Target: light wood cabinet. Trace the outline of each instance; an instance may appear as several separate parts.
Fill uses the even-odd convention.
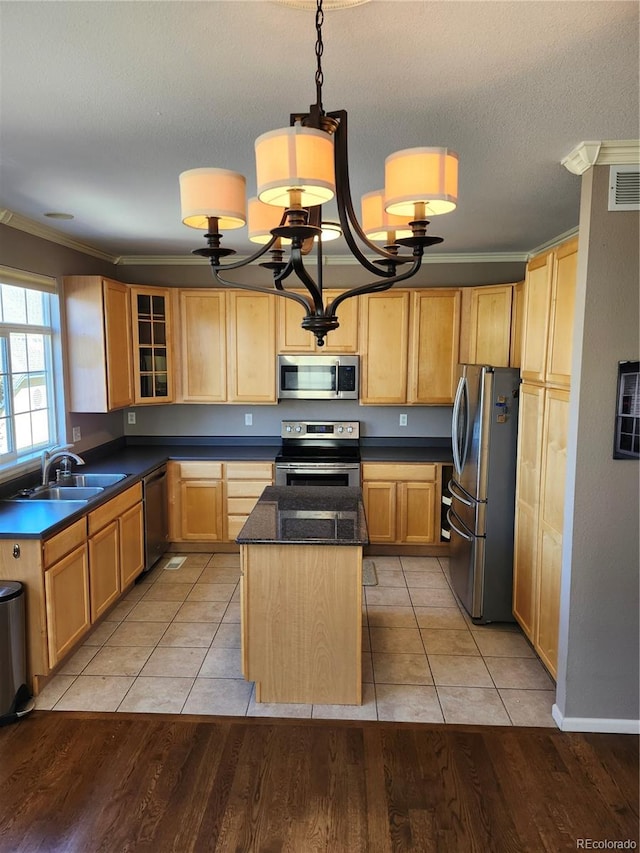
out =
[[[132,405],[134,400],[132,357],[130,293],[126,285],[104,278],[93,276],[69,276],[63,280],[69,384],[69,409],[75,412],[107,412]]]
[[[577,256],[578,240],[574,239],[562,245],[554,252],[548,340],[545,380],[550,385],[567,388],[570,386],[572,353],[574,308],[577,270]]]
[[[88,630],[90,626],[88,559],[86,543],[82,545],[46,569],[44,573],[46,618],[49,659],[48,663],[50,668],[55,667],[75,645]]]
[[[553,676],[557,675],[557,669],[563,529],[569,398],[569,392],[558,389],[547,389],[546,393],[542,440],[542,454],[540,492],[540,507],[538,541],[537,617],[535,626],[534,647]]]
[[[514,284],[492,285],[474,287],[462,289],[460,348],[460,363],[483,364],[506,367],[520,367],[520,359],[524,282]]]
[[[134,400],[135,404],[168,403],[173,401],[172,325],[170,291],[163,287],[130,287],[131,298],[134,353]]]
[[[179,315],[179,339],[180,389],[178,397],[180,402],[212,403],[220,402],[260,404],[277,402],[276,383],[276,296],[245,291],[198,290],[180,289],[176,296]]]
[[[220,542],[224,540],[223,514],[223,485],[222,462],[172,462],[168,463],[169,493],[170,536],[173,541],[189,541]]]
[[[94,622],[119,598],[120,592],[119,539],[117,521],[113,521],[89,539],[89,576],[91,621]]]
[[[301,305],[292,299],[279,299],[277,306],[278,310],[278,352],[282,353],[329,354],[358,353],[358,298],[350,298],[341,303],[337,312],[340,327],[326,335],[324,347],[319,347],[313,334],[300,326],[305,313]],[[326,306],[341,292],[337,290],[328,290],[323,292]]]
[[[272,403],[277,401],[276,382],[276,348],[275,297],[267,294],[252,293],[247,291],[231,291],[227,294],[228,328],[227,378],[229,402]]]
[[[545,382],[546,363],[551,295],[551,279],[553,268],[553,256],[550,251],[531,260],[528,265],[525,284],[525,314],[523,334],[521,365],[521,374],[523,382]]]
[[[456,289],[442,288],[442,289],[415,290],[411,295],[411,317],[409,347],[409,382],[407,402],[416,404],[447,405],[453,402],[457,377],[457,367],[459,356],[460,292]]]
[[[439,466],[429,463],[366,463],[362,465],[362,490],[370,542],[384,544],[430,544],[435,542],[439,518],[439,499],[440,473]]]
[[[225,506],[226,510],[226,534],[225,538],[229,541],[234,541],[257,502],[265,487],[273,485],[273,464],[264,462],[231,462],[224,465]]]
[[[202,289],[189,290],[181,289],[178,294],[179,309],[180,349],[179,363],[181,383],[180,400],[186,402],[208,403],[225,402],[227,398],[226,341],[226,293],[220,290]]]
[[[452,404],[459,357],[460,294],[457,288],[434,288],[436,289],[397,290],[360,297],[360,402],[364,404],[387,405],[447,405]]]
[[[525,302],[522,365],[523,384],[520,390],[520,402],[514,560],[514,615],[552,676],[556,676],[557,667],[564,500],[573,319],[576,277],[577,239],[572,239],[530,262],[525,285]]]
[[[145,560],[144,543],[144,515],[142,502],[137,502],[119,517],[119,533],[120,587],[123,591],[143,572]]]
[[[515,514],[515,524],[513,612],[528,638],[533,642],[537,607],[537,551],[543,416],[544,412],[544,387],[522,384],[520,388],[519,404],[518,459]]]
[[[408,333],[410,302],[410,294],[406,291],[394,290],[388,292],[360,297],[360,345],[361,349],[360,368],[360,402],[364,404],[404,404],[407,399]]]

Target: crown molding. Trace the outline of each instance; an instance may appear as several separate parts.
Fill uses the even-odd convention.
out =
[[[579,144],[565,157],[561,160],[561,164],[574,175],[581,175],[594,165],[623,165],[640,163],[640,140],[619,140],[617,141],[584,141]]]
[[[531,250],[527,255],[526,261],[540,254],[555,248],[570,239],[578,236],[580,228],[576,227],[559,235]]]
[[[0,209],[0,223],[40,238],[111,263],[116,263],[116,258],[87,244],[69,237],[61,232],[7,209]]]
[[[456,253],[432,255],[423,255],[422,264],[496,263],[526,262],[530,256],[531,252],[519,252],[499,253]],[[115,264],[121,266],[199,266],[208,265],[208,260],[190,255],[166,256],[152,256],[134,255],[132,256],[121,256],[114,259]],[[324,255],[323,260],[323,266],[359,266],[357,260],[351,255]],[[245,260],[244,256],[238,255],[233,258],[234,263]]]

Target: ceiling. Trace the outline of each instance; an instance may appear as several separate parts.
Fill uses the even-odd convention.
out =
[[[246,174],[248,195],[255,194],[254,139],[263,132],[289,124],[289,112],[306,110],[315,99],[315,9],[298,10],[269,0],[134,2],[1,1],[0,6],[0,210],[5,223],[15,213],[111,256],[182,256],[203,245],[202,233],[181,224],[177,174],[197,166],[220,166]],[[324,11],[324,108],[348,110],[352,193],[358,211],[360,195],[383,185],[385,156],[398,149],[427,145],[447,146],[459,154],[459,204],[453,213],[433,218],[430,231],[446,240],[430,254],[525,253],[578,226],[580,180],[559,162],[583,140],[630,140],[639,137],[638,2],[595,0],[484,2],[374,0],[351,8]],[[226,233],[224,243],[247,253],[246,229]],[[46,212],[73,213],[73,221],[47,219]],[[341,240],[327,250],[347,254]]]

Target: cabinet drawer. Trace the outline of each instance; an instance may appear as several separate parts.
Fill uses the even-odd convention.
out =
[[[236,498],[229,498],[227,501],[227,515],[242,514],[248,515],[254,508],[257,501],[257,497],[240,497]]]
[[[260,496],[265,487],[271,485],[271,480],[262,480],[258,481],[248,480],[243,481],[227,481],[227,498],[251,497],[256,498]]]
[[[362,468],[362,473],[363,481],[369,480],[386,481],[436,481],[436,464],[415,463],[403,463],[399,464],[391,463],[363,463]]]
[[[142,500],[142,485],[139,483],[88,514],[88,520],[89,534],[91,535],[99,530],[113,520],[120,516],[136,503]]]
[[[59,533],[45,541],[43,546],[44,562],[45,569],[53,564],[85,541],[87,532],[87,522],[86,517],[83,517]]]
[[[247,515],[234,515],[227,518],[227,539],[232,542],[234,541],[247,520]]]
[[[222,479],[222,462],[198,461],[191,461],[176,463],[179,477],[183,479],[199,479],[218,480]]]
[[[242,480],[256,480],[265,479],[271,481],[273,476],[272,463],[250,462],[252,463],[226,463],[225,467],[227,480],[239,479]]]

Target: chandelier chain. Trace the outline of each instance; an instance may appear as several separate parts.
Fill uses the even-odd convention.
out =
[[[323,52],[322,26],[324,22],[323,0],[317,0],[317,6],[315,20],[315,24],[317,37],[315,47],[315,51],[317,63],[317,67],[315,76],[316,90],[316,101],[318,106],[322,111],[322,97],[323,73],[321,60]]]

